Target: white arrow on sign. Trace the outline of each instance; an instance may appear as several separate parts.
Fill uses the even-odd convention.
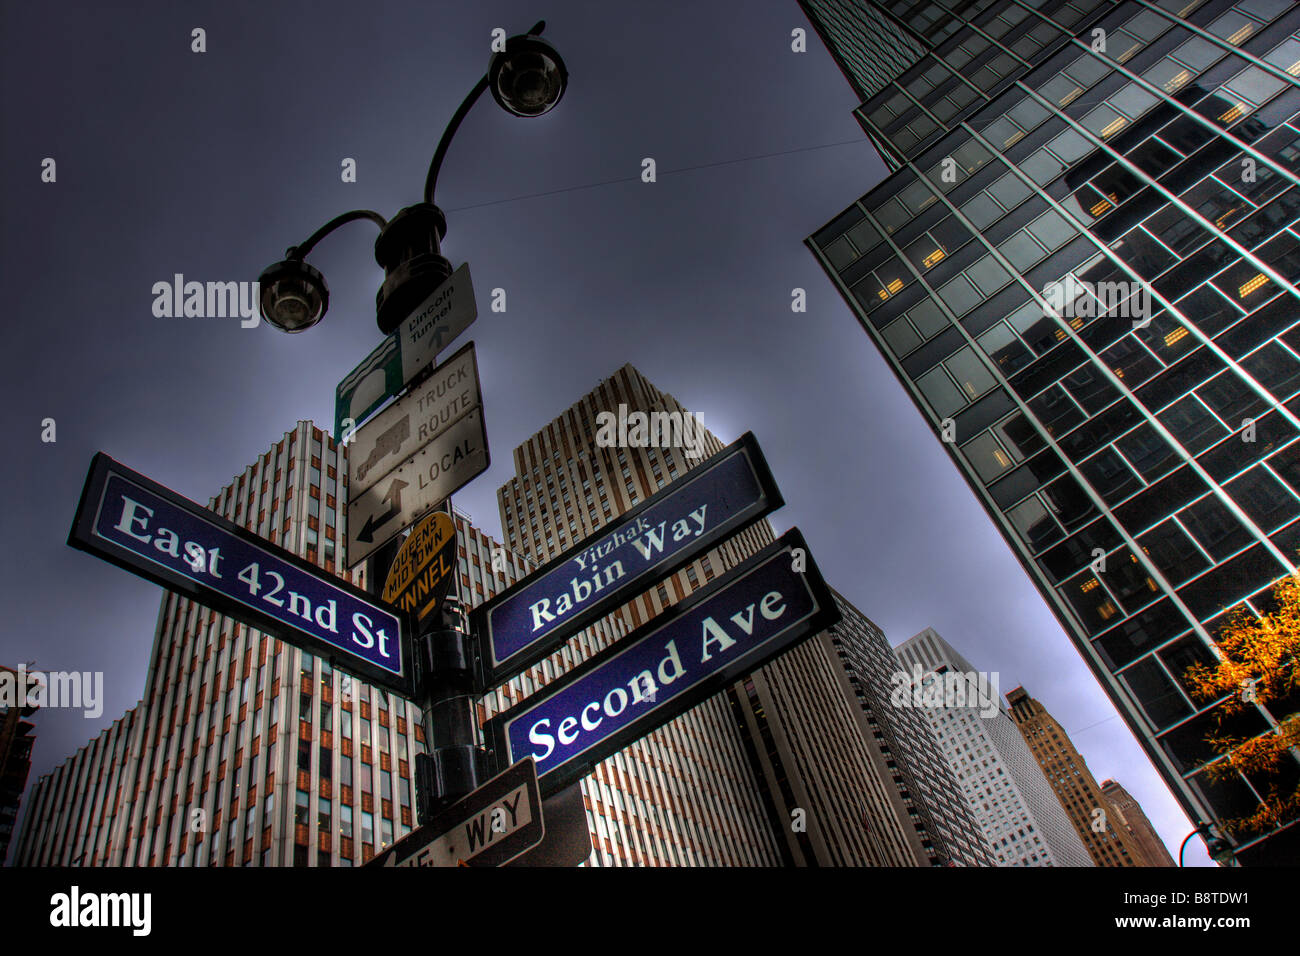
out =
[[[487,439],[481,406],[470,411],[402,464],[390,471],[348,505],[348,564],[355,566],[468,482],[487,469],[489,462]]]
[[[405,381],[409,382],[417,373],[434,360],[436,354],[469,326],[477,318],[476,304],[469,273],[468,263],[463,263],[402,322],[395,334],[399,336]]]

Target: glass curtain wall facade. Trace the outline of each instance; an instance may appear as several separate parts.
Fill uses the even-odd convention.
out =
[[[1271,583],[1295,570],[1300,540],[1300,292],[1300,7],[1283,0],[1049,0],[893,1],[850,6],[906,25],[929,52],[860,104],[856,116],[896,171],[806,241],[937,434],[1192,819],[1218,820],[1248,815],[1276,779],[1210,780],[1207,733],[1219,729],[1244,737],[1270,732],[1282,715],[1258,704],[1220,725],[1218,707],[1192,698],[1182,674],[1192,662],[1211,661],[1226,608],[1268,609]],[[1294,859],[1300,826],[1234,836],[1237,859],[1246,864]],[[830,14],[850,5],[809,1],[801,4],[845,72],[864,34],[839,29]],[[1280,777],[1284,789],[1300,774],[1293,764]],[[885,30],[865,34],[883,47],[891,42]]]

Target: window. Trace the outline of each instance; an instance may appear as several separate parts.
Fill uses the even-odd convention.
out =
[[[906,318],[900,318],[886,327],[882,334],[891,351],[898,357],[905,355],[922,342],[921,338],[912,327]]]
[[[1013,209],[1022,201],[1030,195],[1031,189],[1027,186],[1013,173],[1006,173],[988,188],[988,193],[1008,210]]]
[[[938,417],[945,418],[966,404],[966,400],[941,367],[933,370],[918,378],[916,384]]]
[[[1051,516],[1035,496],[1030,498],[1009,510],[1006,514],[1009,521],[1022,538],[1036,551],[1064,536]]]
[[[981,294],[964,275],[959,275],[938,290],[938,295],[954,314],[960,316],[976,306],[981,300]]]
[[[962,447],[963,453],[982,480],[987,483],[1004,473],[1013,465],[1012,458],[998,443],[990,432],[985,432],[975,438]]]
[[[1044,245],[1049,251],[1054,250],[1073,238],[1076,234],[1076,230],[1064,218],[1054,211],[1049,211],[1029,225],[1028,231]]]
[[[991,255],[986,255],[966,270],[965,274],[986,298],[1009,281],[1011,277],[1005,268]]]
[[[997,363],[1003,375],[1008,377],[1033,360],[1033,355],[1029,350],[1010,330],[1004,323],[999,323],[979,337],[978,342],[987,355]]]
[[[956,380],[968,399],[974,399],[996,384],[992,375],[983,364],[973,350],[969,346],[960,350],[944,364]]]

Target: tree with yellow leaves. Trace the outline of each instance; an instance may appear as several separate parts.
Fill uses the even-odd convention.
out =
[[[1224,657],[1214,665],[1199,663],[1185,671],[1194,697],[1203,704],[1227,696],[1218,710],[1220,721],[1254,706],[1294,701],[1300,678],[1300,576],[1286,576],[1275,585],[1272,594],[1277,606],[1273,612],[1257,617],[1241,604],[1231,614],[1215,639]],[[1233,779],[1238,772],[1249,775],[1258,790],[1261,779],[1276,776],[1294,748],[1300,748],[1300,710],[1283,716],[1270,707],[1278,726],[1274,731],[1257,737],[1238,737],[1212,733],[1206,740],[1222,758],[1209,767],[1211,780]],[[1285,790],[1280,783],[1271,785],[1253,815],[1222,821],[1220,827],[1230,834],[1266,831],[1300,817],[1300,784]]]

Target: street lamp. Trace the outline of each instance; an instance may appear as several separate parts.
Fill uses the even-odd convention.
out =
[[[1206,822],[1200,822],[1192,832],[1185,838],[1180,847],[1178,867],[1184,867],[1184,851],[1191,839],[1199,834],[1205,839],[1207,851],[1214,862],[1223,865],[1231,861],[1235,855],[1231,844],[1226,840],[1212,832],[1212,825]]]
[[[546,22],[540,21],[524,34],[507,39],[502,50],[492,54],[487,72],[475,85],[451,119],[438,144],[427,173],[423,201],[401,209],[390,221],[372,210],[354,210],[332,219],[304,242],[287,250],[285,259],[266,268],[259,278],[259,303],[262,317],[272,326],[285,332],[300,332],[318,323],[328,308],[328,291],[323,275],[305,261],[305,257],[322,238],[349,221],[366,218],[376,223],[381,231],[375,243],[375,258],[386,274],[376,296],[378,329],[387,336],[406,316],[453,273],[450,262],[441,255],[440,244],[446,233],[446,217],[433,201],[437,177],[450,142],[467,113],[487,88],[502,108],[519,117],[542,116],[560,101],[567,85],[568,72],[555,47],[540,38]]]

